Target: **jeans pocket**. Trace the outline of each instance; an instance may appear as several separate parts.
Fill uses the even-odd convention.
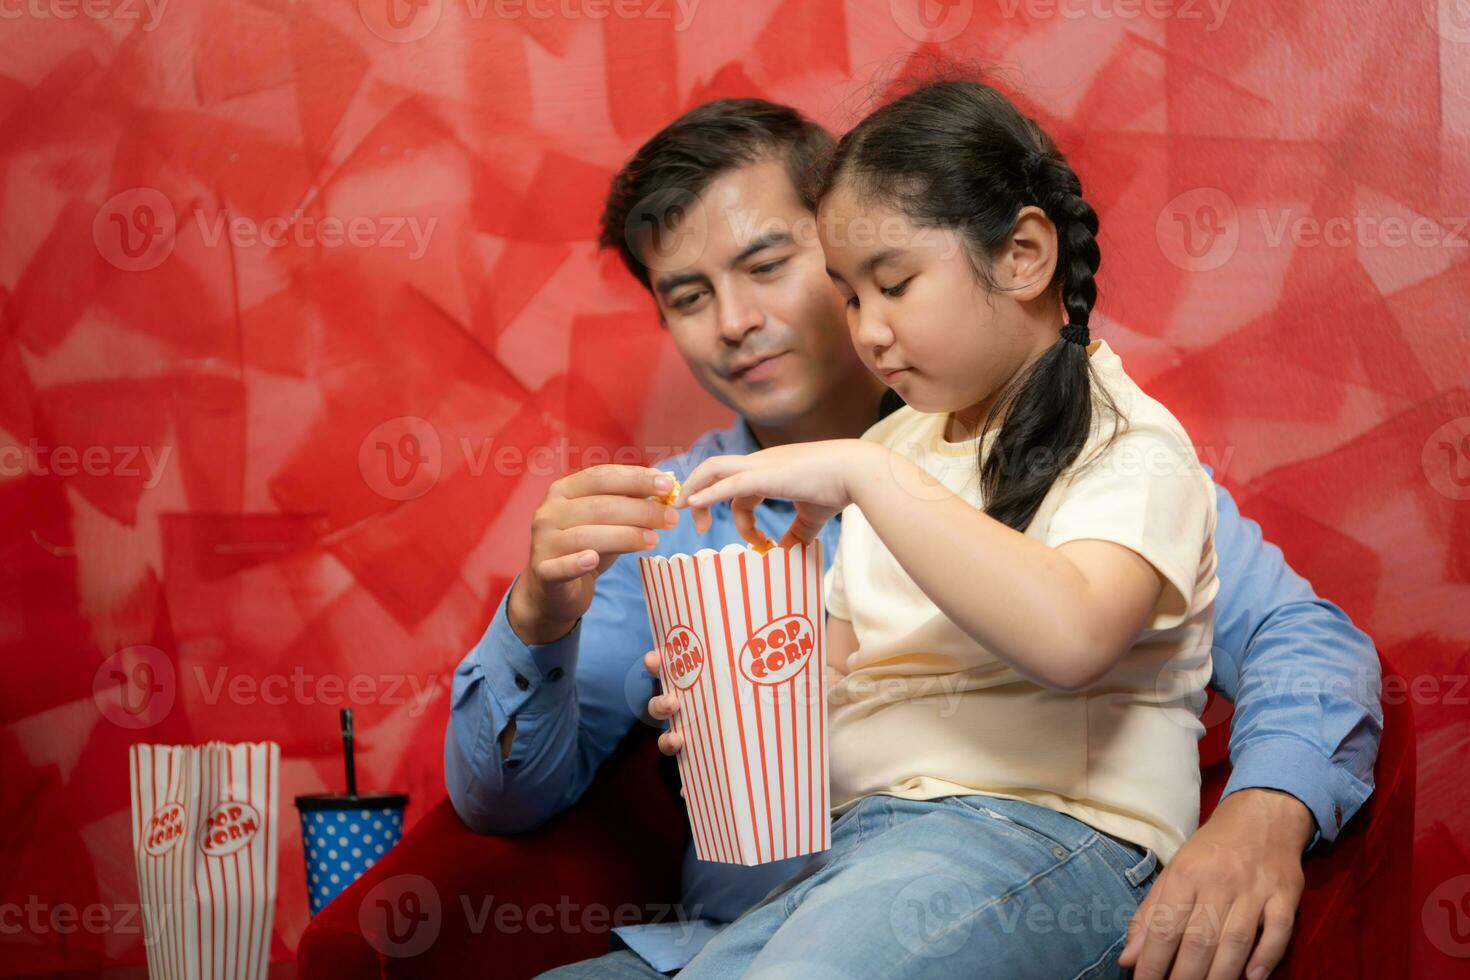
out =
[[[1097,835],[1099,852],[1110,867],[1133,888],[1141,887],[1150,881],[1160,868],[1158,856],[1152,849],[1117,838],[1098,830]]]

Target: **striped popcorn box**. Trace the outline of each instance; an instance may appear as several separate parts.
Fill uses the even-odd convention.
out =
[[[821,851],[830,846],[821,542],[789,549],[774,548],[763,555],[736,543],[687,555],[641,557],[639,561],[652,634],[662,658],[662,687],[678,693],[680,709],[670,724],[685,739],[678,763],[697,857],[709,861],[754,865]]]
[[[167,980],[241,980],[267,977],[276,886],[279,745],[270,742],[231,744],[211,742],[201,746],[134,744],[129,751],[134,853],[144,917],[149,977]]]

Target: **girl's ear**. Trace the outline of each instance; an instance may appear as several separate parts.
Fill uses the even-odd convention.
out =
[[[1010,297],[1021,302],[1033,300],[1045,294],[1051,284],[1057,261],[1057,232],[1055,226],[1042,210],[1035,206],[1026,206],[1020,212],[1012,232],[997,254],[993,273],[999,287],[1005,290]]]

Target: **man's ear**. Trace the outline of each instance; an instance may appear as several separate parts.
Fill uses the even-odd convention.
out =
[[[1039,207],[1027,206],[1021,210],[1011,234],[996,255],[993,271],[998,286],[1005,290],[1010,297],[1020,302],[1033,300],[1044,294],[1050,286],[1057,264],[1057,234],[1055,226]]]

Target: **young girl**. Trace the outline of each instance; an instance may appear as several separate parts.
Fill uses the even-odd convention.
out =
[[[926,86],[873,113],[841,141],[824,179],[817,220],[830,276],[847,303],[851,337],[862,358],[906,403],[858,439],[798,444],[706,461],[689,476],[683,496],[704,531],[710,505],[731,500],[744,529],[764,496],[796,500],[798,518],[782,544],[811,539],[825,521],[847,508],[827,588],[831,784],[833,844],[796,880],[727,927],[680,973],[684,978],[789,971],[791,976],[1114,976],[1127,924],[1154,875],[1198,824],[1198,712],[1209,676],[1215,580],[1213,489],[1177,419],[1130,380],[1117,353],[1088,335],[1099,257],[1096,217],[1072,169],[1045,133],[991,86],[944,81]]]

